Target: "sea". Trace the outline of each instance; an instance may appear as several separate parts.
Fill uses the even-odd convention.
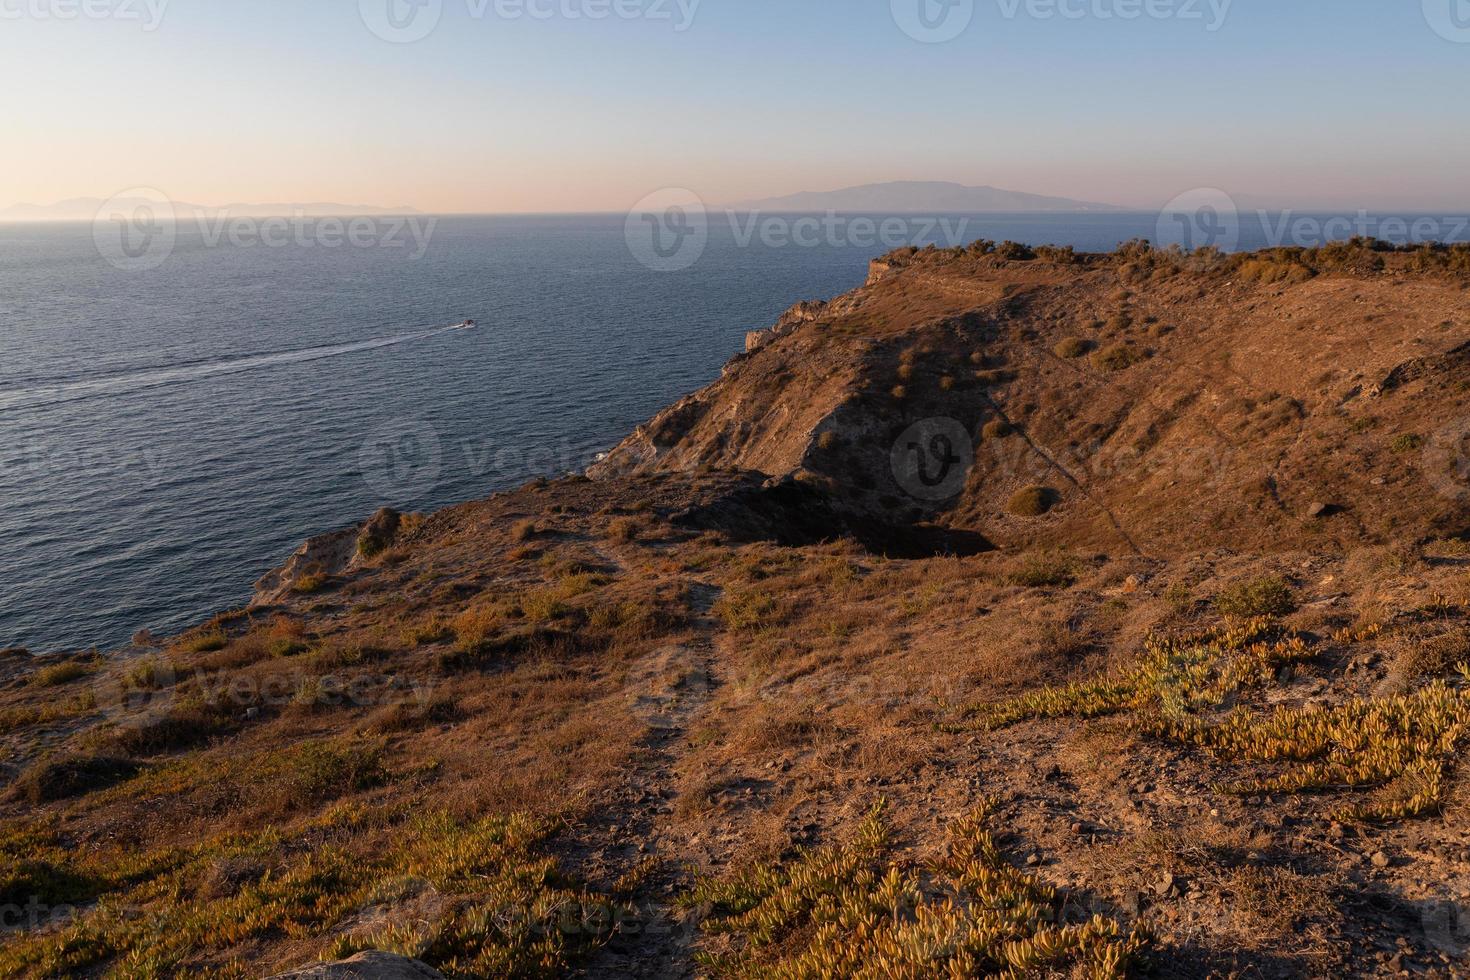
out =
[[[0,224],[0,644],[42,652],[118,648],[141,628],[165,636],[248,601],[255,578],[283,561],[306,537],[354,524],[382,506],[425,512],[584,467],[663,406],[715,379],[750,330],[766,327],[795,301],[833,296],[862,284],[869,260],[895,247],[963,244],[981,238],[1104,250],[1134,238],[1162,239],[1158,213],[978,214],[937,217],[710,213],[697,220],[675,207],[647,215],[437,216],[212,220],[180,217],[162,232],[142,221]],[[1273,244],[1275,235],[1345,237],[1364,228],[1357,216],[1285,215],[1302,229],[1265,217],[1241,224],[1229,246]],[[1405,216],[1404,236],[1467,239],[1451,218]],[[1206,205],[1180,226],[1186,233],[1217,234],[1220,226]]]

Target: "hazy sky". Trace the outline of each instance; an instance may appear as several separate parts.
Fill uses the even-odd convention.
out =
[[[1233,0],[1113,0],[697,0],[619,0],[0,0],[0,88],[5,128],[0,205],[112,194],[142,184],[185,201],[347,201],[445,211],[621,210],[659,187],[688,187],[713,203],[892,179],[950,180],[1152,208],[1190,188],[1219,186],[1249,204],[1438,211],[1470,208],[1470,0]],[[915,9],[923,2],[939,34],[971,19],[954,40],[927,44],[904,33],[900,20],[924,35]],[[412,44],[384,41],[390,2],[410,34],[438,24]]]

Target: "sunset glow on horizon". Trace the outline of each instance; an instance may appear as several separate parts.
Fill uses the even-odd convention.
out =
[[[140,185],[192,203],[333,201],[446,213],[620,211],[659,187],[689,188],[713,205],[890,180],[946,180],[1149,209],[1193,187],[1222,187],[1247,206],[1417,211],[1469,208],[1470,127],[1458,92],[1470,63],[1470,45],[1432,15],[1433,4],[1311,0],[1288,5],[1248,0],[977,0],[955,37],[934,44],[905,22],[899,0],[847,5],[748,0],[372,0],[309,6],[277,0],[228,7],[161,0],[0,0],[0,80],[10,94],[7,162],[0,174],[0,206],[110,195]],[[1290,93],[1312,92],[1314,113],[1304,120]]]

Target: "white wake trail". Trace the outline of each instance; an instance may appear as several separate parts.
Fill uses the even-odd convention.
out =
[[[316,360],[398,345],[465,329],[462,324],[411,333],[362,341],[267,354],[253,355],[202,363],[143,370],[100,378],[25,388],[0,393],[0,410],[41,407],[100,397],[123,394],[161,386],[194,381],[210,377]]]

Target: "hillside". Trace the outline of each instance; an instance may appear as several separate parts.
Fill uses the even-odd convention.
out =
[[[1470,882],[1470,785],[1458,764],[1470,740],[1470,248],[1400,251],[1360,243],[1228,257],[1127,246],[1107,256],[989,244],[886,255],[853,293],[795,307],[731,361],[719,379],[650,420],[591,470],[423,516],[389,513],[313,542],[260,584],[255,603],[167,640],[142,635],[119,657],[0,658],[0,905],[23,910],[0,939],[0,975],[260,976],[373,950],[416,958],[446,976],[1295,976],[1463,975]]]

